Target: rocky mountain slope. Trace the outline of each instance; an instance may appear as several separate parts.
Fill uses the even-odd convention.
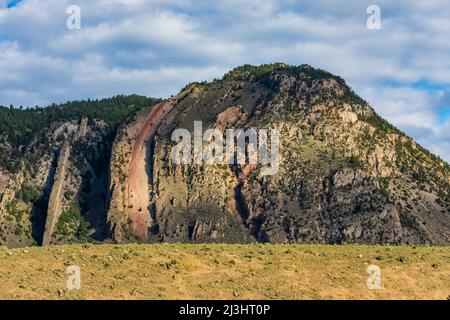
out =
[[[0,159],[0,243],[14,246],[41,242],[50,202],[59,153],[64,140],[70,143],[70,154],[63,186],[62,209],[49,243],[96,241],[191,242],[216,242],[333,243],[450,244],[450,168],[448,164],[430,153],[380,117],[338,77],[307,65],[297,67],[280,64],[258,66],[245,66],[234,69],[221,79],[208,83],[194,83],[187,86],[181,93],[162,103],[127,107],[119,119],[111,121],[83,110],[71,118],[58,117],[35,132],[31,132],[26,146],[12,140],[10,132],[0,134],[0,149],[15,156]],[[220,164],[174,164],[171,153],[176,143],[171,140],[173,130],[182,128],[193,131],[195,121],[202,121],[203,129],[256,128],[277,129],[280,135],[280,160],[278,174],[263,176],[260,165]],[[61,110],[70,114],[71,107],[65,106]],[[50,147],[43,148],[43,136]],[[87,118],[86,128],[82,128],[83,118]]]
[[[107,184],[111,149],[118,125],[126,120],[129,116],[145,106],[156,104],[159,100],[136,96],[118,96],[113,98],[93,101],[78,101],[36,109],[0,108],[0,244],[11,246],[23,246],[42,243],[46,227],[50,231],[45,242],[49,244],[105,240],[109,236],[106,220],[107,202]],[[61,157],[66,151],[69,155]]]

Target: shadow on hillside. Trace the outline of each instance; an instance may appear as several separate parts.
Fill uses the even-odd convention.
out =
[[[43,194],[34,202],[30,215],[30,219],[32,227],[32,238],[38,245],[42,245],[43,236],[44,234],[47,215],[48,206],[50,195],[52,188],[54,180],[54,176],[56,171],[58,152],[55,152],[47,179],[44,188]]]

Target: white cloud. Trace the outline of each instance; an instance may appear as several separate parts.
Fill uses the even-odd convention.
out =
[[[376,88],[368,88],[360,93],[364,98],[371,102],[379,114],[400,126],[405,125],[412,125],[422,127],[430,128],[434,127],[437,121],[437,115],[433,109],[434,103],[428,93],[422,90],[415,90],[408,87],[393,88],[391,87],[380,87]]]

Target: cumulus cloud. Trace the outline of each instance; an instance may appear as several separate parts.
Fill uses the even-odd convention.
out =
[[[81,10],[82,30],[66,29],[67,7],[74,2],[67,0],[23,0],[9,7],[10,1],[0,0],[0,104],[32,106],[85,98],[97,98],[120,94],[135,93],[167,98],[189,82],[215,79],[231,68],[245,63],[258,64],[280,61],[297,65],[305,63],[328,70],[341,76],[382,115],[430,149],[449,160],[448,114],[441,111],[450,106],[450,42],[448,36],[450,29],[450,7],[446,0],[410,1],[377,1],[381,9],[382,29],[374,31],[366,29],[367,7],[373,2],[364,0],[348,0],[345,4],[323,0],[287,1],[265,0],[221,0],[212,2],[204,0],[77,0]]]

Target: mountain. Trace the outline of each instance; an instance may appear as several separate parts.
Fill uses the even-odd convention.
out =
[[[450,244],[450,166],[384,120],[339,77],[307,65],[295,66],[272,64],[255,67],[247,65],[233,69],[221,79],[208,83],[193,83],[166,101],[135,96],[93,101],[84,101],[38,109],[0,108],[0,243],[11,246],[81,242],[208,242],[337,243]],[[202,130],[215,129],[225,133],[227,129],[266,129],[279,134],[279,161],[269,166],[276,171],[266,175],[264,165],[237,162],[210,164],[190,163],[176,164],[172,155],[179,141],[172,141],[174,130],[183,129],[195,137],[194,121],[201,121]],[[199,147],[207,149],[208,143],[204,141]]]

